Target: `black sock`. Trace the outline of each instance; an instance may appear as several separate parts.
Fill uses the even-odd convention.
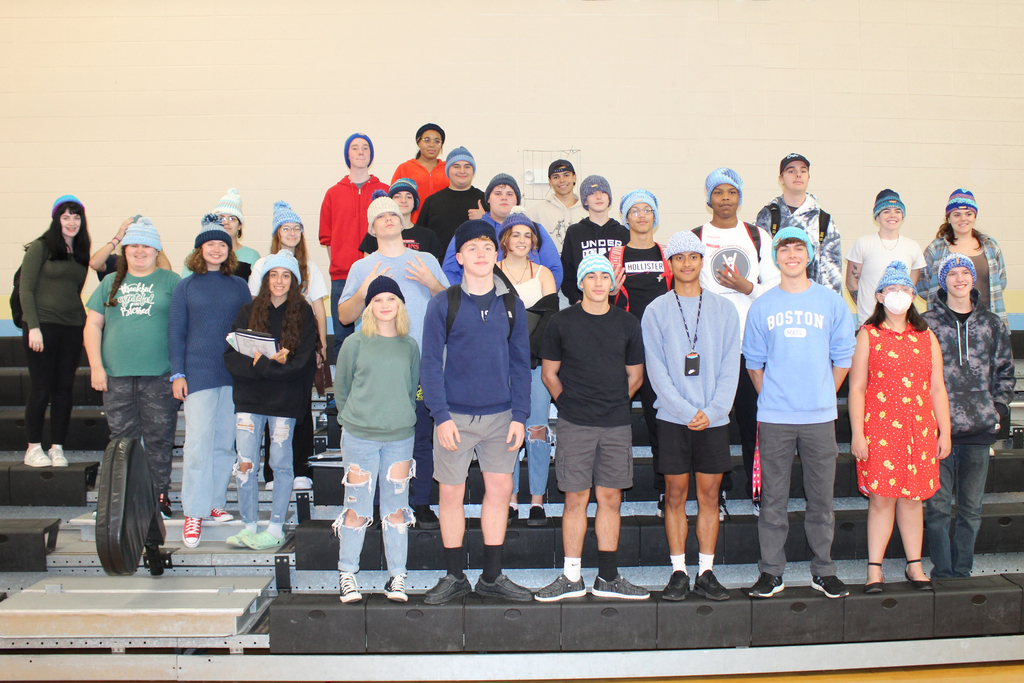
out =
[[[447,572],[459,579],[465,578],[464,569],[464,552],[462,547],[450,548],[444,547],[444,558]]]
[[[612,581],[618,576],[617,565],[617,551],[602,551],[598,550],[598,576],[606,581]]]
[[[484,549],[483,566],[481,578],[485,583],[493,583],[501,573],[503,544],[495,545],[488,545],[484,544]]]

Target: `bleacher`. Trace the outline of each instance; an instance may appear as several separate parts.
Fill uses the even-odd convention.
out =
[[[193,550],[181,545],[181,450],[185,423],[179,412],[171,499],[175,517],[168,521],[163,576],[152,578],[143,563],[134,578],[106,577],[95,547],[96,469],[109,438],[100,395],[91,389],[84,351],[76,382],[74,411],[66,449],[71,466],[66,469],[32,469],[20,464],[25,447],[23,409],[29,379],[20,338],[0,338],[0,595],[0,646],[6,654],[38,655],[58,647],[63,652],[165,653],[336,654],[625,651],[763,647],[1024,634],[1024,394],[1012,410],[1012,419],[991,457],[973,579],[937,581],[934,593],[913,592],[902,582],[903,550],[895,530],[883,566],[888,583],[882,595],[864,595],[867,501],[858,494],[843,390],[837,427],[840,450],[835,487],[836,531],[832,554],[852,594],[844,600],[827,600],[809,588],[808,551],[803,534],[803,496],[799,458],[793,464],[786,592],[770,600],[753,602],[740,590],[757,580],[757,523],[750,501],[738,498],[746,486],[737,439],[733,438],[734,483],[716,549],[716,573],[734,599],[716,604],[694,595],[679,604],[653,599],[635,603],[586,598],[553,603],[511,604],[472,596],[445,606],[423,607],[421,595],[443,571],[440,531],[409,529],[409,604],[391,603],[378,594],[350,606],[338,602],[337,547],[330,525],[342,508],[341,470],[327,460],[314,467],[314,491],[294,493],[286,541],[278,550],[263,552],[228,548],[222,541],[239,530],[242,522],[204,523],[202,544]],[[671,574],[662,519],[658,519],[647,433],[637,405],[634,410],[634,487],[625,492],[619,554],[620,571],[630,580],[658,592]],[[551,468],[544,527],[526,526],[527,505],[520,506],[523,518],[509,526],[503,557],[507,575],[534,590],[553,580],[562,567],[561,502]],[[474,464],[466,490],[468,525],[464,550],[471,582],[481,564],[483,546],[478,517],[484,482]],[[378,523],[367,531],[359,578],[363,591],[380,591],[387,577]],[[318,450],[336,445],[337,429],[328,429],[327,400],[314,401]],[[106,600],[116,618],[66,619],[97,600]],[[583,551],[584,579],[593,584],[597,551],[592,526]],[[696,566],[695,503],[690,495],[687,562]],[[1024,376],[1024,333],[1014,333],[1014,352]],[[271,494],[260,483],[261,518],[269,516]],[[228,493],[228,509],[238,516],[234,483]],[[524,466],[521,491],[529,490]]]

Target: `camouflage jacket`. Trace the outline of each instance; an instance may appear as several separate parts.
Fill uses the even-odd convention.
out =
[[[805,202],[793,213],[786,204],[782,196],[775,198],[757,214],[756,225],[770,232],[771,223],[770,204],[779,206],[780,220],[779,229],[792,226],[798,227],[807,233],[814,248],[814,257],[808,266],[808,278],[842,295],[842,257],[841,238],[836,227],[834,218],[830,218],[823,244],[819,244],[819,214],[820,210],[816,197],[808,192]]]
[[[961,324],[947,304],[947,292],[938,290],[934,307],[922,315],[937,338],[943,355],[944,377],[949,398],[951,421],[951,432],[954,437],[988,432],[994,434],[998,429],[1000,418],[995,404],[1009,405],[1014,395],[1015,378],[1009,331],[996,314],[975,308],[965,323]],[[976,305],[979,295],[978,290],[973,290],[972,301]]]

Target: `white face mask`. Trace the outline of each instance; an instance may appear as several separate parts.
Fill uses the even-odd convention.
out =
[[[884,295],[883,302],[884,307],[893,315],[903,315],[910,307],[914,298],[911,294],[901,291],[893,291]]]

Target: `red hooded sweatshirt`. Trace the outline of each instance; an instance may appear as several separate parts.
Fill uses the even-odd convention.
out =
[[[352,264],[362,256],[358,248],[368,229],[367,212],[373,192],[378,189],[386,191],[390,188],[375,176],[371,175],[361,189],[353,184],[348,175],[326,192],[321,208],[319,230],[319,240],[322,245],[330,247],[331,259],[329,272],[332,280],[347,280],[349,270]]]

